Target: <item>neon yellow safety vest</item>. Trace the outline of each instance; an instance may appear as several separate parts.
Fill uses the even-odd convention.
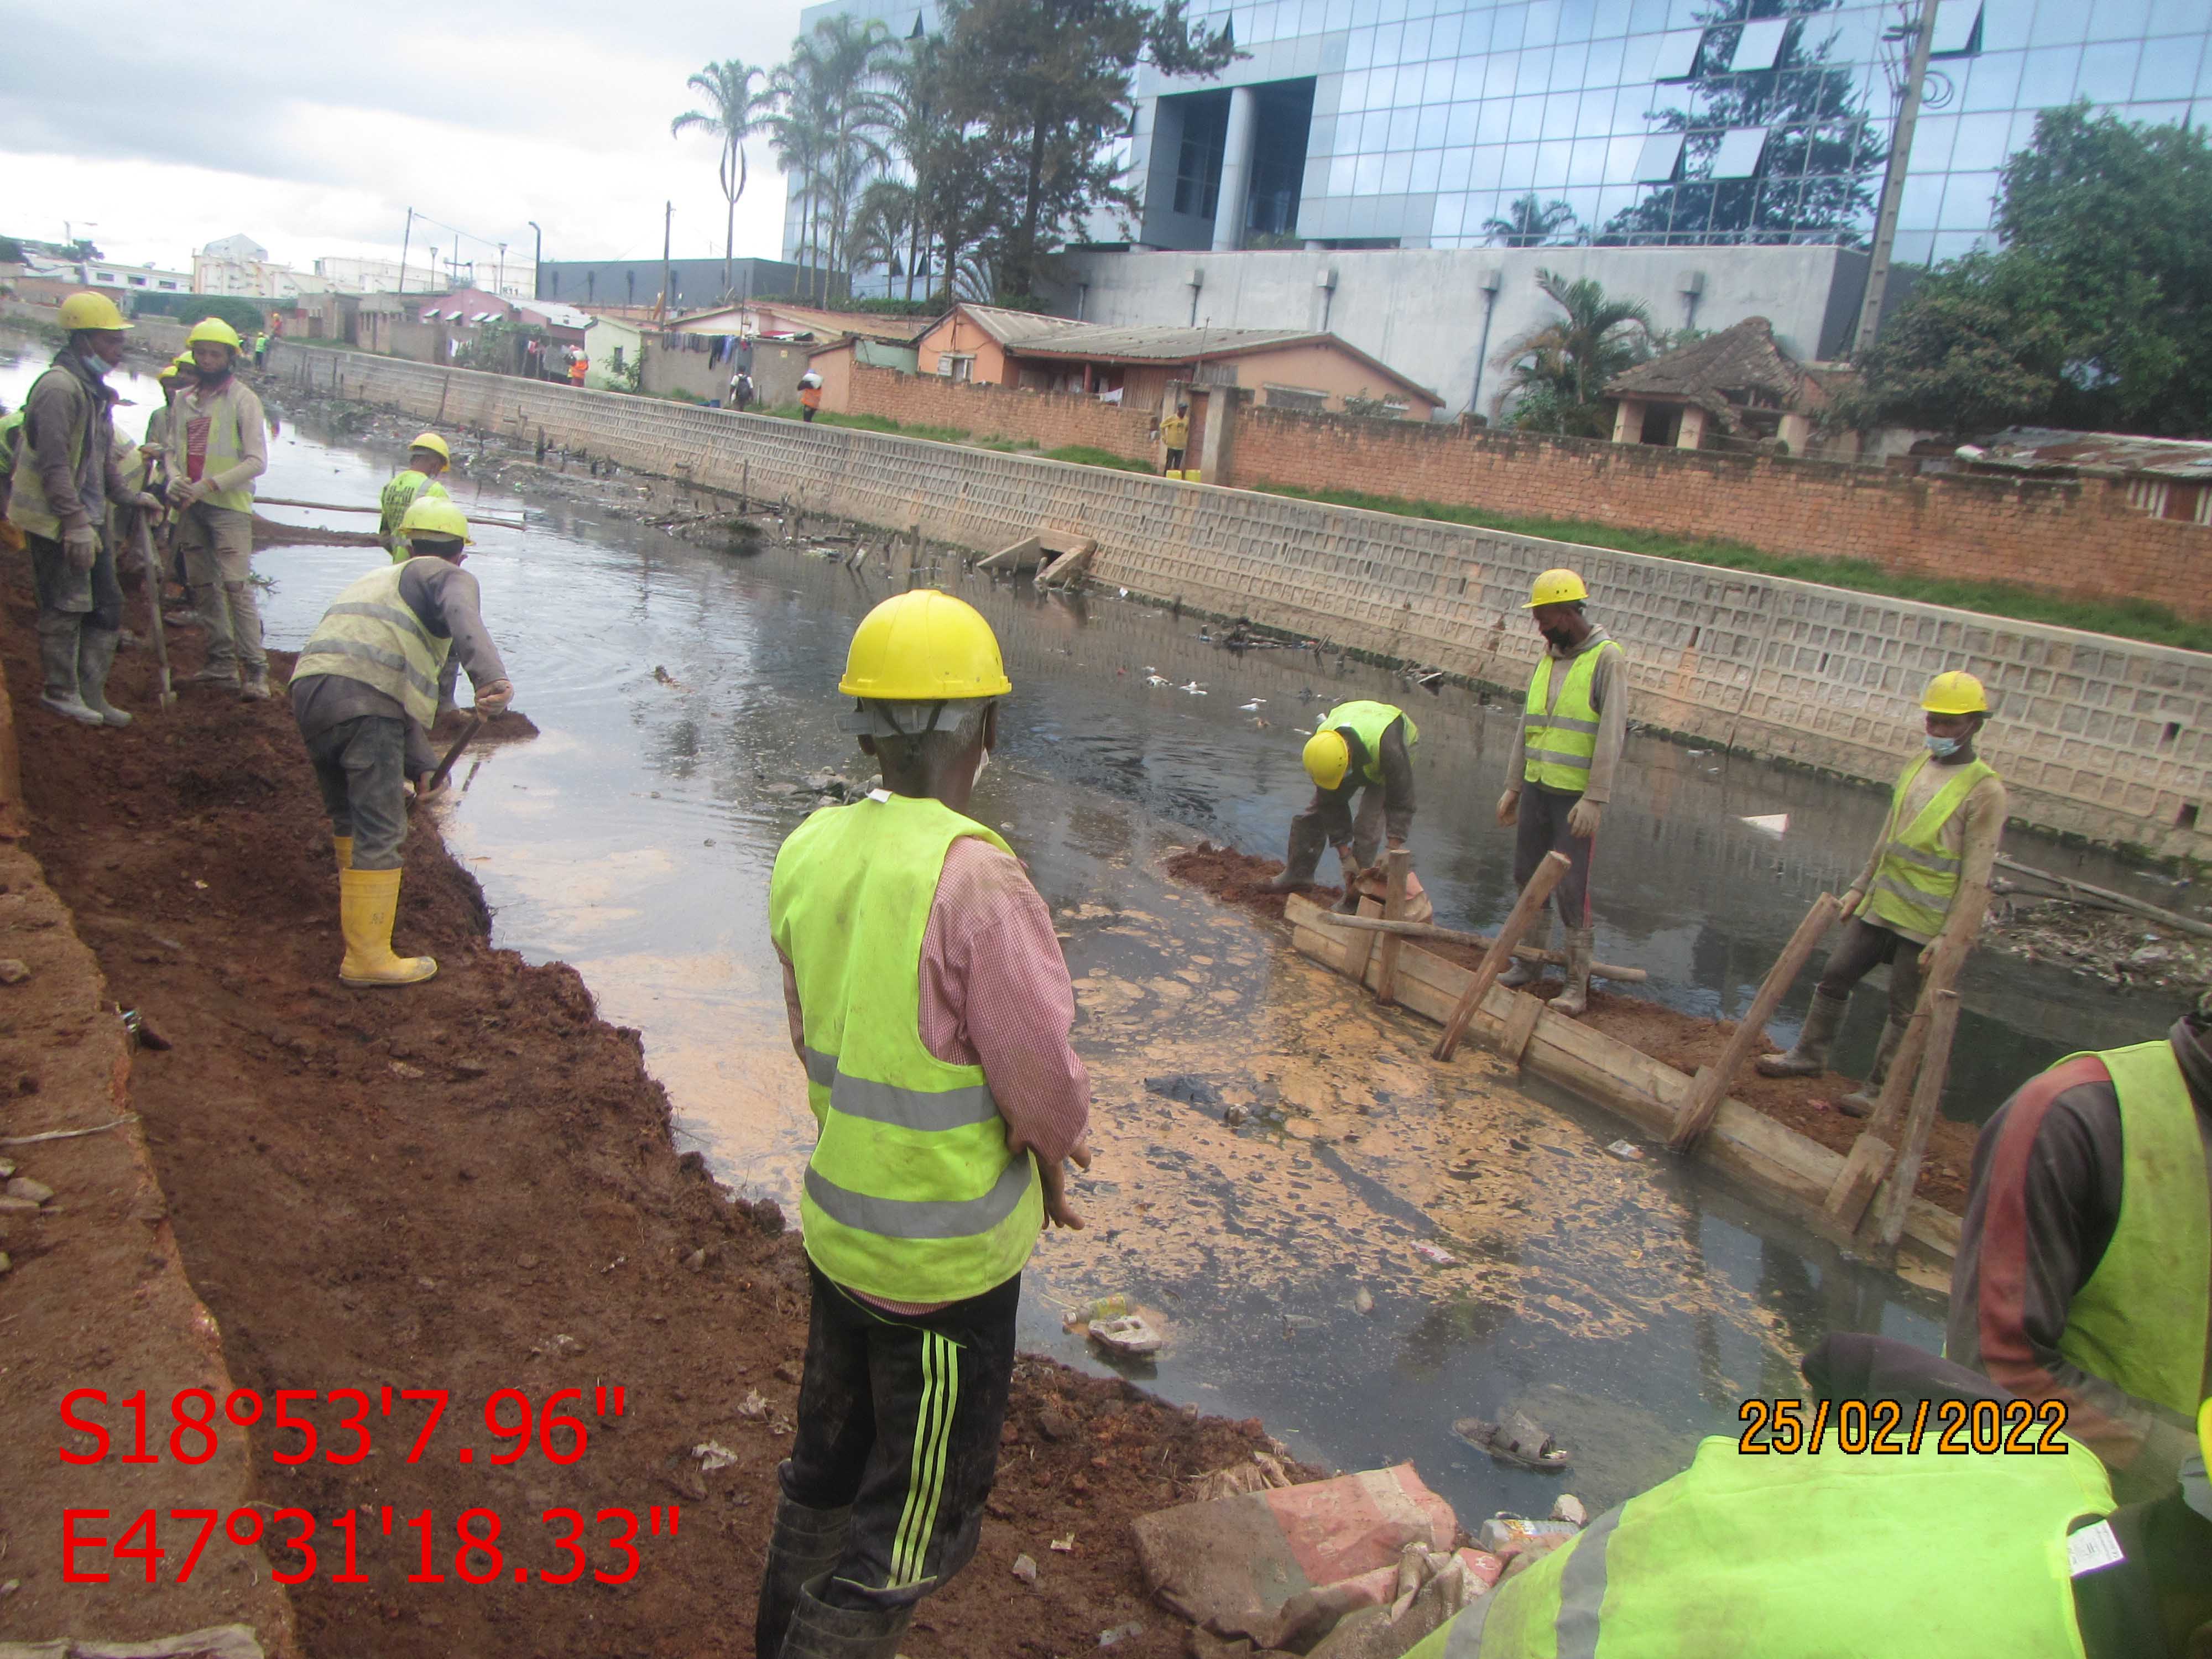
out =
[[[1881,921],[1921,941],[1929,940],[1940,931],[1960,884],[1961,860],[1943,847],[1942,830],[1982,780],[1995,775],[1994,769],[1978,759],[1960,768],[1911,822],[1899,829],[1908,788],[1932,757],[1925,751],[1906,763],[1896,785],[1882,834],[1883,851],[1861,915],[1869,911]]]
[[[1578,1537],[1499,1587],[1413,1648],[1407,1659],[1668,1659],[1706,1654],[1757,1655],[1761,1659],[1836,1659],[1841,1656],[1948,1659],[1972,1653],[2016,1659],[2081,1659],[2066,1542],[2071,1522],[2115,1508],[2106,1473],[2094,1453],[2069,1440],[2063,1455],[1940,1454],[1932,1419],[1917,1455],[1846,1455],[1829,1445],[1819,1454],[1744,1455],[1732,1437],[1706,1438],[1687,1470],[1594,1521]]]
[[[341,591],[300,652],[291,678],[295,681],[318,675],[336,675],[363,683],[400,702],[409,716],[427,728],[435,722],[440,672],[452,646],[451,639],[434,636],[400,595],[400,581],[407,565],[399,562],[374,570]]]
[[[30,398],[27,394],[24,406],[9,417],[18,422],[10,440],[9,485],[6,497],[6,517],[24,532],[50,540],[58,539],[62,533],[59,518],[49,501],[35,464],[15,465],[27,453],[23,421]],[[71,478],[80,478],[91,424],[100,420],[99,392],[91,392],[87,421],[76,434],[70,453]],[[47,369],[45,374],[68,374],[58,367]],[[31,392],[35,393],[39,383],[34,381]]]
[[[412,468],[402,470],[384,487],[380,497],[380,514],[379,540],[397,562],[411,557],[410,538],[400,531],[400,523],[409,507],[424,494],[449,500],[449,494],[441,483]]]
[[[981,1066],[949,1064],[933,1056],[921,1041],[919,968],[924,936],[947,848],[968,836],[1008,851],[1002,838],[935,800],[880,793],[814,813],[785,841],[777,856],[770,887],[771,938],[793,968],[802,1012],[809,1100],[821,1130],[805,1177],[801,1208],[805,1249],[827,1278],[866,1294],[903,1302],[955,1301],[981,1294],[1018,1273],[1030,1255],[1043,1224],[1042,1188],[1033,1155],[1010,1152],[1006,1128]]]
[[[1349,729],[1359,737],[1366,757],[1360,775],[1371,784],[1382,782],[1379,753],[1382,738],[1392,724],[1402,719],[1405,724],[1405,742],[1409,751],[1418,741],[1418,731],[1411,717],[1395,706],[1374,701],[1353,701],[1337,706],[1323,716],[1316,730]]]
[[[173,477],[184,477],[187,475],[190,424],[196,419],[206,419],[210,425],[201,477],[212,478],[237,466],[244,458],[240,425],[249,417],[257,422],[262,418],[258,398],[233,375],[210,405],[202,406],[192,393],[180,392],[171,404],[169,460]],[[254,495],[250,481],[236,488],[215,491],[205,498],[205,505],[228,510],[251,513]]]
[[[2057,1348],[2071,1362],[2138,1397],[2165,1406],[2193,1421],[2203,1397],[2208,1327],[2212,1327],[2212,1196],[2197,1112],[2169,1042],[2161,1039],[2097,1054],[2112,1077],[2119,1104],[2124,1147],[2122,1201],[2118,1223],[2095,1270],[2073,1298]]]
[[[1563,792],[1581,793],[1587,788],[1601,720],[1589,694],[1601,654],[1621,652],[1616,641],[1607,640],[1571,659],[1555,706],[1547,708],[1555,659],[1547,648],[1527,690],[1523,722],[1524,781]]]

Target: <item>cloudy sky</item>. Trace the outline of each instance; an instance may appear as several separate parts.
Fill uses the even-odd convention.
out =
[[[446,0],[437,7],[368,6],[337,0],[205,0],[192,7],[114,0],[104,5],[51,3],[9,8],[0,57],[0,232],[60,240],[67,220],[113,259],[187,269],[191,250],[240,230],[301,269],[324,254],[397,256],[407,207],[463,232],[486,277],[499,240],[527,258],[537,220],[547,258],[658,256],[663,202],[673,200],[676,253],[720,257],[726,222],[711,139],[669,136],[671,117],[697,104],[685,78],[714,58],[772,65],[787,54],[801,0],[656,0],[635,9],[574,0]],[[737,212],[738,253],[777,254],[784,185],[764,139],[750,144],[751,181]],[[452,228],[417,226],[414,246],[453,244]]]

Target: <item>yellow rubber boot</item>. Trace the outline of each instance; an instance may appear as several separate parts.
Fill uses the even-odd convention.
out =
[[[427,981],[435,974],[438,965],[433,957],[398,957],[390,947],[402,872],[398,869],[370,871],[349,868],[341,872],[341,923],[346,947],[340,971],[341,983],[353,988],[371,988],[406,985]]]
[[[341,873],[351,868],[354,842],[354,837],[333,836],[332,842],[337,868]]]

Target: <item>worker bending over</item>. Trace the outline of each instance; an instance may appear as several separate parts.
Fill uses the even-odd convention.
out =
[[[435,717],[439,670],[451,653],[470,672],[478,714],[495,714],[509,704],[514,689],[481,617],[478,582],[460,568],[470,538],[466,518],[450,501],[426,497],[410,508],[403,524],[417,556],[365,574],[339,593],[298,654],[292,678],[293,708],[331,818],[341,890],[342,983],[360,988],[415,984],[435,975],[434,958],[395,957],[391,947],[406,830],[405,781],[434,770],[425,730]]]
[[[105,692],[122,627],[122,603],[108,511],[110,505],[160,507],[132,485],[118,463],[112,421],[116,396],[104,379],[121,359],[128,324],[108,296],[84,291],[65,298],[58,313],[68,339],[28,392],[13,441],[5,517],[30,551],[44,687],[41,707],[87,725],[127,726],[131,716],[106,702]]]
[[[439,479],[450,465],[450,449],[446,441],[434,431],[423,431],[411,441],[407,466],[395,474],[380,492],[379,541],[397,562],[413,556],[400,526],[408,510],[416,500],[427,495],[446,500],[449,493]]]
[[[882,769],[881,786],[857,802],[815,811],[782,843],[772,876],[769,916],[793,1033],[820,1133],[803,1182],[802,1217],[812,1287],[810,1329],[792,1455],[780,1468],[781,1495],[759,1598],[755,1652],[768,1659],[891,1659],[918,1601],[944,1585],[973,1556],[996,1464],[1012,1364],[1020,1273],[1046,1223],[1080,1227],[1064,1195],[1063,1158],[1088,1168],[1089,1078],[1069,1043],[1073,994],[1047,908],[1004,840],[965,814],[997,736],[998,698],[1010,690],[995,636],[979,612],[949,594],[919,589],[878,604],[855,630],[839,691],[859,701],[850,723]]]
[[[2212,1392],[2212,1180],[2206,1167],[2212,1133],[2212,997],[2158,1041],[2064,1059],[2021,1086],[1988,1121],[1977,1144],[1953,1285],[1945,1352],[2024,1399],[2063,1402],[2067,1432],[2101,1456],[2123,1496],[2148,1498],[2171,1490],[2191,1448],[2200,1403]]]
[[[267,458],[264,410],[257,395],[234,374],[242,351],[240,338],[230,325],[211,316],[196,323],[186,337],[197,372],[194,385],[178,392],[170,404],[167,440],[168,500],[181,512],[179,542],[198,617],[208,638],[206,660],[185,682],[234,685],[249,701],[270,696],[262,620],[250,577],[252,547],[252,480],[266,470]]]
[[[1524,886],[1552,851],[1566,854],[1571,864],[1552,896],[1566,945],[1566,985],[1547,1006],[1571,1017],[1586,1012],[1594,945],[1589,884],[1596,836],[1610,793],[1627,726],[1629,689],[1625,653],[1585,612],[1588,590],[1577,572],[1559,568],[1538,575],[1526,605],[1547,646],[1526,692],[1521,733],[1496,813],[1500,825],[1517,827],[1513,876],[1516,889]],[[1540,962],[1518,957],[1498,981],[1514,988],[1533,982],[1543,970]]]
[[[1824,1071],[1855,985],[1884,962],[1890,968],[1887,1018],[1866,1085],[1835,1103],[1846,1115],[1864,1116],[1871,1110],[1919,995],[1922,969],[1932,963],[1940,938],[1972,939],[1978,935],[1987,906],[1990,879],[2007,814],[2007,794],[2000,777],[1975,752],[1975,737],[1989,716],[1982,684],[1970,673],[1954,671],[1935,675],[1923,694],[1924,749],[1906,763],[1893,789],[1889,811],[1864,869],[1842,901],[1845,933],[1823,969],[1798,1041],[1786,1054],[1760,1056],[1756,1068],[1767,1077],[1813,1076]]]
[[[1412,756],[1419,732],[1410,717],[1393,705],[1370,700],[1340,704],[1322,715],[1304,750],[1304,766],[1316,786],[1313,799],[1291,821],[1285,870],[1268,884],[1270,891],[1286,891],[1312,884],[1324,846],[1333,846],[1339,855],[1346,909],[1356,909],[1364,878],[1376,885],[1382,844],[1394,850],[1404,848],[1416,811]],[[1351,804],[1355,793],[1361,797],[1356,813]]]

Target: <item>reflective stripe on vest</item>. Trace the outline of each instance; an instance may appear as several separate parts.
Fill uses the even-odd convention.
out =
[[[407,566],[389,564],[356,580],[341,592],[300,652],[292,676],[295,680],[327,673],[361,681],[402,704],[409,716],[427,728],[435,721],[440,672],[451,648],[451,641],[433,636],[399,594],[400,582]]]
[[[1665,1659],[1721,1651],[1785,1659],[1880,1654],[1886,1659],[1954,1659],[1961,1653],[2006,1654],[2008,1659],[2081,1659],[2065,1540],[2071,1522],[2114,1508],[2107,1478],[2093,1452],[2068,1441],[2063,1456],[1942,1454],[1929,1433],[1917,1453],[1846,1455],[1833,1449],[1832,1431],[1820,1453],[1742,1455],[1734,1436],[1705,1439],[1688,1469],[1596,1520],[1576,1539],[1498,1588],[1413,1648],[1407,1659]]]
[[[380,540],[398,562],[411,556],[409,538],[399,527],[408,508],[424,494],[450,499],[448,493],[441,483],[411,468],[398,472],[384,488],[380,495]]]
[[[2121,1207],[2114,1231],[2094,1272],[2072,1300],[2057,1347],[2070,1361],[2132,1395],[2194,1418],[2202,1400],[2208,1325],[2212,1325],[2212,1194],[2196,1109],[2167,1039],[2098,1053],[2112,1079],[2119,1105],[2124,1155]]]
[[[1899,826],[1909,788],[1933,757],[1924,752],[1907,763],[1897,781],[1883,831],[1883,850],[1869,889],[1865,908],[1883,923],[1923,943],[1939,933],[1960,883],[1960,859],[1946,849],[1942,839],[1945,826],[1962,810],[1966,799],[1984,778],[1995,775],[1994,769],[1978,759],[1959,769],[1908,825]]]
[[[201,477],[209,480],[238,465],[244,459],[240,427],[244,401],[250,395],[234,378],[227,383],[212,404],[204,406],[196,402],[194,393],[179,393],[172,405],[172,429],[176,438],[170,459],[175,476],[184,477],[187,467],[190,427],[194,419],[208,421],[208,434]],[[231,511],[251,512],[254,502],[251,482],[234,489],[215,490],[204,498],[206,505]]]
[[[1524,781],[1557,790],[1579,793],[1586,788],[1601,721],[1590,695],[1600,655],[1621,650],[1615,641],[1607,640],[1571,659],[1554,707],[1547,708],[1556,659],[1547,648],[1529,683],[1524,703],[1523,726]]]
[[[1042,1189],[1032,1156],[1010,1152],[1006,1128],[981,1067],[945,1063],[929,1053],[919,1033],[921,951],[945,854],[954,841],[973,835],[1005,851],[1001,838],[931,799],[873,796],[812,814],[779,850],[770,891],[771,936],[792,966],[802,1012],[809,1103],[822,1128],[803,1183],[801,1213],[805,1249],[826,1277],[866,1294],[910,1303],[957,1300],[984,1292],[1019,1272],[1042,1228]]]
[[[1391,725],[1401,720],[1405,722],[1405,742],[1409,751],[1418,741],[1418,731],[1411,717],[1395,706],[1375,701],[1353,701],[1337,706],[1324,715],[1316,729],[1320,730],[1349,729],[1360,738],[1366,757],[1360,774],[1367,782],[1381,783],[1380,748],[1384,735]]]
[[[36,464],[26,464],[10,468],[10,483],[6,497],[6,518],[25,532],[51,540],[59,539],[62,531],[59,518],[50,504]],[[78,429],[70,447],[70,477],[82,484],[86,445],[91,422],[98,419],[99,404],[94,393],[88,405],[87,422]],[[69,371],[57,366],[44,371],[26,396],[23,408],[16,411],[16,418],[27,416],[30,399],[47,374],[69,374]],[[19,459],[28,453],[20,423],[14,440],[15,455]]]

